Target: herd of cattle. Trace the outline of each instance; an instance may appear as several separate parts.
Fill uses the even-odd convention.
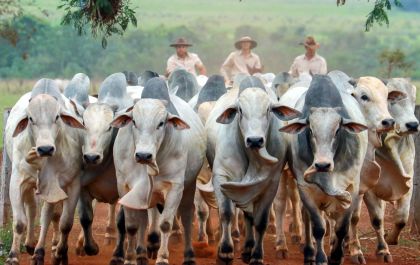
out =
[[[419,124],[414,114],[416,87],[406,79],[396,78],[384,81],[374,77],[351,78],[341,71],[333,71],[326,75],[303,75],[297,80],[287,74],[251,76],[237,76],[232,88],[227,89],[221,76],[215,75],[197,82],[194,76],[179,68],[167,81],[149,73],[138,79],[131,74],[115,73],[106,78],[100,87],[97,99],[88,95],[90,80],[85,74],[76,74],[63,91],[50,79],[39,79],[32,91],[22,96],[10,112],[5,131],[6,150],[11,163],[10,198],[13,214],[13,244],[6,265],[19,265],[20,245],[26,230],[25,248],[31,257],[31,265],[44,265],[46,236],[49,226],[53,224],[52,264],[68,264],[68,240],[77,206],[83,233],[79,235],[77,250],[79,254],[96,255],[99,249],[92,235],[93,199],[110,204],[106,238],[113,238],[117,232],[116,246],[110,264],[149,264],[150,258],[160,265],[170,264],[168,241],[173,230],[184,235],[184,265],[196,264],[192,243],[192,227],[194,216],[198,217],[198,240],[206,242],[215,236],[206,233],[210,207],[219,209],[219,239],[216,264],[233,264],[235,244],[239,242],[238,218],[243,218],[245,229],[241,257],[244,263],[263,265],[263,240],[268,226],[276,228],[276,250],[278,259],[287,258],[288,251],[283,226],[286,206],[290,199],[293,210],[291,233],[294,244],[304,240],[304,264],[342,264],[346,247],[354,264],[366,264],[356,230],[363,200],[366,204],[377,239],[376,255],[386,262],[393,262],[388,244],[397,244],[401,231],[407,222],[413,187],[414,144],[412,134],[418,131]],[[396,206],[393,230],[384,235],[384,216],[385,202],[393,202]],[[37,204],[36,195],[42,200],[39,238],[35,238]],[[323,241],[328,226],[331,250],[327,258]],[[117,201],[121,205],[116,217],[114,212]]]

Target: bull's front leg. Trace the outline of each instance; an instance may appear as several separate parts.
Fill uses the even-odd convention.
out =
[[[334,230],[335,234],[334,240],[332,246],[331,252],[328,263],[330,265],[339,265],[343,264],[344,260],[344,243],[343,245],[344,240],[348,233],[350,221],[351,213],[352,213],[351,209],[347,209],[345,213],[338,216],[337,220],[335,220],[336,222]],[[332,231],[330,235],[331,237],[332,235]]]
[[[231,200],[226,197],[221,191],[220,184],[220,176],[215,175],[213,178],[213,183],[217,200],[219,212],[219,223],[221,227],[221,235],[219,243],[218,252],[216,260],[216,265],[228,265],[233,264],[234,254],[234,246],[231,234],[232,223],[234,216],[234,206]]]
[[[52,254],[52,265],[68,265],[68,237],[73,225],[74,216],[76,208],[80,193],[80,179],[76,177],[71,184],[67,189],[68,198],[63,201],[63,210],[60,219],[59,230],[60,228],[60,238],[55,253]]]
[[[125,207],[124,206],[125,227],[127,234],[127,248],[125,256],[125,260],[124,265],[135,265],[137,262],[137,257],[136,248],[137,242],[136,238],[137,234],[140,224],[139,220],[141,219],[141,215],[144,214],[145,210],[136,210]],[[121,264],[119,263],[113,263],[114,261],[117,262],[120,260],[113,258],[110,264]]]
[[[181,219],[184,230],[184,260],[183,265],[195,265],[195,257],[194,252],[192,246],[192,228],[193,230],[192,224],[194,216],[194,207],[193,200],[195,192],[195,181],[189,185],[184,186],[184,191],[182,199],[180,204],[178,213],[181,215]]]
[[[105,245],[111,245],[116,239],[116,216],[115,218],[116,203],[112,203],[114,204],[108,204],[108,217],[106,229],[105,238]]]
[[[263,265],[263,258],[264,254],[263,249],[263,241],[266,229],[268,224],[270,207],[269,204],[263,202],[259,205],[255,206],[257,210],[254,214],[255,241],[255,245],[252,250],[251,259],[249,265]]]
[[[160,247],[160,240],[159,221],[159,217],[160,215],[158,210],[156,207],[148,210],[150,227],[149,228],[149,232],[147,240],[147,255],[149,259],[156,259],[157,257],[157,253]]]
[[[117,216],[117,224],[118,234],[117,243],[114,249],[112,259],[111,257],[110,265],[122,265],[124,262],[124,246],[126,230],[125,227],[125,219],[124,210],[122,206],[121,205]],[[147,212],[146,214],[146,219],[147,217]],[[145,228],[146,229],[147,228],[147,224]]]
[[[208,243],[207,226],[206,228],[208,217],[209,219],[209,208],[207,204],[206,204],[199,191],[197,190],[196,190],[194,198],[194,203],[196,210],[198,222],[198,242],[202,242],[206,244],[206,246],[209,242]]]
[[[367,207],[370,217],[372,225],[376,233],[378,242],[377,243],[377,248],[376,252],[377,258],[383,262],[387,263],[391,263],[393,261],[391,253],[390,253],[388,245],[385,240],[384,235],[384,222],[385,202],[375,196],[375,195],[372,191],[368,191],[364,197],[364,201]]]
[[[54,204],[44,202],[43,206],[41,210],[41,215],[40,220],[41,228],[39,236],[38,242],[35,249],[34,254],[31,259],[31,265],[42,265],[44,264],[45,252],[45,242],[49,226],[53,217],[54,213]]]
[[[297,184],[294,178],[290,169],[288,169],[287,178],[287,192],[290,198],[292,207],[292,221],[289,232],[291,233],[291,238],[292,244],[299,245],[301,241],[302,237],[302,221],[301,206],[301,202],[298,189]]]
[[[390,245],[397,245],[398,243],[400,234],[402,230],[406,225],[408,221],[409,216],[410,204],[412,196],[413,190],[413,180],[411,179],[410,189],[409,190],[402,198],[398,200],[396,205],[394,219],[394,223],[391,231],[386,237],[386,242]]]
[[[79,255],[84,253],[90,256],[97,255],[99,251],[99,248],[93,237],[92,232],[93,212],[92,201],[93,199],[89,193],[86,189],[82,189],[80,195],[78,209],[80,221],[83,231],[84,240],[83,245],[83,249],[76,249],[76,251]]]
[[[361,246],[359,239],[357,224],[358,224],[360,218],[362,199],[363,199],[363,195],[359,195],[355,200],[353,203],[354,207],[350,221],[349,245],[349,247],[350,257],[353,264],[366,264],[366,262],[362,251]]]
[[[245,228],[245,240],[243,248],[241,255],[241,258],[244,263],[250,263],[253,247],[254,249],[255,241],[253,227],[253,217],[250,213],[244,212]]]
[[[163,211],[159,219],[159,225],[161,238],[161,242],[159,250],[157,256],[156,265],[169,265],[169,253],[168,246],[170,234],[171,234],[174,217],[176,214],[182,198],[183,190],[183,184],[177,184],[173,183],[170,190],[168,192],[166,197]]]
[[[148,214],[147,210],[143,210],[139,213],[138,220],[139,226],[137,234],[137,240],[136,257],[137,265],[148,265],[147,250],[145,243],[145,238],[148,225]],[[123,241],[122,244],[124,243]]]
[[[284,224],[285,214],[287,203],[287,177],[285,172],[283,172],[283,176],[280,179],[279,187],[273,204],[275,212],[276,220],[276,257],[279,259],[286,259],[288,256],[288,251],[285,233],[284,232]]]

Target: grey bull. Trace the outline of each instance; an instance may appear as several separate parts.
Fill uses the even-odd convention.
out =
[[[156,264],[169,264],[168,240],[176,212],[180,213],[185,235],[184,240],[184,264],[188,265],[195,264],[191,240],[192,220],[194,213],[194,207],[193,202],[196,184],[196,178],[203,164],[206,142],[204,129],[198,116],[188,104],[176,96],[169,96],[168,89],[164,80],[159,78],[153,78],[147,82],[140,99],[129,112],[121,115],[114,119],[112,126],[120,128],[115,142],[114,155],[119,193],[121,197],[119,202],[124,208],[125,220],[128,242],[125,258],[127,264],[144,264],[148,264],[147,258],[157,258]],[[143,241],[148,223],[148,215],[146,210],[151,208],[152,222],[149,231],[147,250]]]
[[[83,174],[81,177],[81,185],[82,187],[79,202],[79,217],[84,233],[84,237],[79,237],[78,246],[76,250],[78,254],[96,255],[99,251],[98,246],[93,238],[91,229],[93,218],[92,200],[95,199],[100,202],[109,203],[109,217],[105,238],[110,239],[114,237],[115,229],[115,204],[119,197],[113,155],[114,144],[118,129],[110,127],[110,124],[114,118],[116,112],[123,111],[134,102],[127,96],[126,87],[127,85],[125,77],[122,73],[116,73],[107,77],[103,82],[100,87],[98,95],[98,102],[89,104],[83,114],[83,120],[86,130],[83,136],[82,157],[83,155]],[[123,221],[124,219],[122,210],[120,210],[118,221],[119,240],[115,252],[122,254],[125,231]]]
[[[245,243],[242,254],[242,260],[247,263],[254,264],[263,264],[263,253],[262,242],[267,225],[271,204],[276,193],[279,181],[279,173],[285,164],[286,147],[283,136],[277,130],[284,124],[278,119],[287,120],[297,117],[300,113],[290,108],[277,105],[275,97],[270,97],[260,80],[255,77],[247,77],[241,83],[238,89],[232,89],[218,100],[207,121],[206,128],[208,139],[207,158],[212,169],[213,173],[212,181],[216,195],[219,211],[219,218],[222,231],[217,256],[217,264],[232,264],[234,256],[231,232],[231,225],[234,214],[234,205],[244,210],[246,229]],[[255,238],[252,230],[255,229]]]
[[[12,265],[18,264],[20,244],[23,231],[27,229],[26,247],[29,253],[35,253],[32,259],[32,264],[43,264],[45,252],[44,247],[47,230],[54,213],[54,206],[62,203],[63,208],[59,223],[60,237],[58,244],[52,254],[54,264],[67,264],[67,244],[68,236],[73,224],[73,218],[80,188],[81,163],[79,154],[81,145],[80,138],[81,132],[78,128],[85,129],[72,112],[71,104],[59,91],[54,81],[47,79],[41,79],[35,85],[32,92],[22,96],[12,109],[9,118],[6,128],[6,145],[7,155],[12,159],[12,169],[10,191],[10,197],[13,214],[13,245],[5,264]],[[41,227],[40,236],[37,244],[35,247],[34,228],[35,216],[36,212],[35,193],[44,201],[41,214]]]
[[[305,234],[304,260],[305,264],[336,264],[342,264],[344,256],[343,241],[348,231],[351,214],[351,203],[358,197],[360,174],[367,149],[368,141],[367,132],[361,132],[367,129],[364,118],[355,101],[343,101],[342,96],[328,76],[315,76],[308,90],[296,103],[296,109],[302,110],[303,118],[282,128],[281,131],[293,134],[290,140],[291,155],[289,163],[293,172],[296,177],[300,196],[304,207]],[[325,232],[325,222],[322,216],[323,211],[331,218],[336,221],[335,230],[335,239],[332,246],[330,256],[328,260],[323,247],[323,239]],[[316,241],[316,251],[312,239],[312,235]]]
[[[168,81],[169,89],[171,93],[175,93],[180,98],[187,102],[199,92],[199,86],[197,82],[196,77],[192,74],[181,68],[178,68],[173,71],[169,77]]]

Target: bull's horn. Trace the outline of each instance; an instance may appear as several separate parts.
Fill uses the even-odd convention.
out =
[[[124,195],[118,202],[125,207],[138,210],[142,210],[150,208],[150,204],[152,195],[153,187],[153,181],[152,177],[149,173],[147,177],[143,176],[136,182],[129,192]]]

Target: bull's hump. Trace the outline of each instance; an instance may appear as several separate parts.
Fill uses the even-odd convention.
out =
[[[43,78],[38,81],[34,86],[31,92],[31,99],[41,94],[46,94],[51,96],[58,100],[62,99],[61,98],[61,94],[57,84],[54,80]]]
[[[215,101],[219,99],[221,96],[227,92],[225,85],[223,76],[219,75],[212,75],[207,81],[206,83],[200,91],[198,97],[196,108],[201,104],[205,102]]]
[[[262,89],[265,93],[266,91],[265,86],[259,78],[252,76],[248,77],[247,77],[242,80],[239,86],[239,90],[238,97],[245,89],[255,87]]]
[[[306,94],[305,99],[305,105],[303,111],[305,116],[309,111],[313,107],[317,108],[321,107],[332,108],[341,108],[341,113],[340,114],[347,118],[347,114],[345,110],[344,104],[339,91],[332,81],[330,77],[326,75],[315,75]]]
[[[165,81],[161,78],[157,77],[150,79],[146,84],[142,92],[141,98],[144,99],[148,98],[155,99],[164,100],[168,102],[167,107],[168,112],[178,115],[178,112],[173,104],[170,99],[169,94],[168,88]]]
[[[100,100],[106,97],[120,98],[124,98],[126,94],[126,88],[127,84],[125,76],[123,73],[114,73],[107,77],[103,82],[100,87],[98,95],[98,99]]]

